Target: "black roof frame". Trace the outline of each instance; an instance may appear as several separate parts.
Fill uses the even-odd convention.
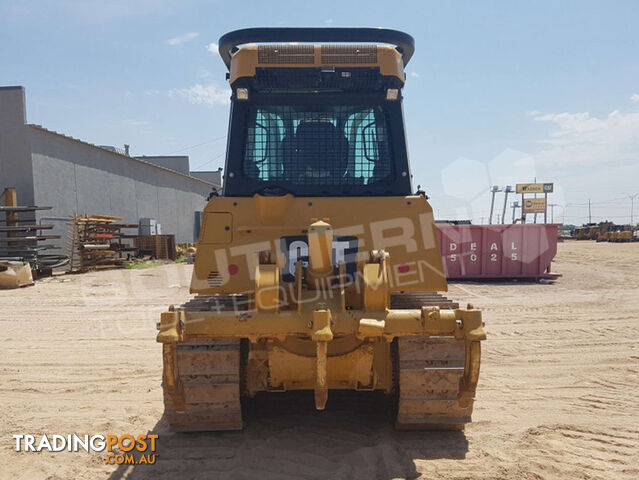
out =
[[[412,36],[402,31],[379,27],[259,27],[236,30],[223,35],[218,42],[218,50],[227,68],[230,68],[232,55],[237,51],[239,46],[248,43],[281,43],[296,42],[311,43],[316,42],[339,43],[381,43],[392,44],[402,54],[404,66],[408,64],[415,50],[415,42]]]

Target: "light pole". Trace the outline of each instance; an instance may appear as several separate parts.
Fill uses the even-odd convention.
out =
[[[630,198],[631,202],[631,205],[630,222],[631,225],[634,225],[634,201],[639,195],[638,193],[634,193],[636,194],[625,194]]]
[[[491,201],[491,205],[489,219],[489,224],[492,224],[492,221],[494,206],[495,197],[496,193],[501,191],[501,189],[497,186],[492,186],[490,192],[491,190],[492,196]]]
[[[554,222],[554,207],[556,206],[560,206],[557,204],[548,204],[551,210],[551,224],[555,223]]]
[[[554,206],[559,207],[562,209],[562,224],[565,224],[565,210],[566,206],[564,205],[558,204],[554,204]],[[552,209],[551,211],[551,216],[552,214]]]
[[[505,216],[507,204],[508,194],[512,192],[513,192],[512,188],[509,184],[508,186],[506,186],[504,190],[505,194],[503,207],[501,219],[501,223],[504,224],[505,222]]]
[[[516,211],[520,206],[518,201],[514,201],[511,205],[512,209],[512,224],[515,224],[516,218]]]

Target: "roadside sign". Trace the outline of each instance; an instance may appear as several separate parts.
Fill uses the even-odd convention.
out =
[[[523,214],[536,213],[544,213],[546,210],[546,198],[528,198],[523,201]]]
[[[553,193],[554,185],[553,183],[529,183],[525,184],[516,184],[516,193],[520,194],[529,193],[533,194],[538,193]]]

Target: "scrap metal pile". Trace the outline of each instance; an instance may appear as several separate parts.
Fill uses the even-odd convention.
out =
[[[135,245],[140,256],[148,256],[155,259],[162,260],[175,260],[177,257],[177,253],[174,235],[140,235],[135,238]]]
[[[83,271],[121,266],[123,262],[132,256],[137,249],[126,243],[125,239],[134,239],[137,235],[123,233],[124,229],[138,229],[138,224],[124,224],[116,222],[123,221],[122,217],[102,215],[75,215],[71,227],[71,235],[73,239],[71,251],[71,271]]]
[[[53,207],[35,206],[19,206],[15,189],[8,188],[3,191],[4,205],[0,205],[0,214],[4,213],[4,218],[0,217],[0,261],[7,262],[17,262],[28,263],[34,272],[41,275],[49,274],[53,268],[64,266],[69,261],[66,255],[47,253],[48,250],[57,249],[58,245],[54,243],[40,243],[60,239],[60,235],[43,234],[43,231],[54,229],[54,225],[36,223],[35,216],[35,211],[49,210]]]

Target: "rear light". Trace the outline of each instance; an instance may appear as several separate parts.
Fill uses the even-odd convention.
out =
[[[249,93],[247,88],[237,88],[236,92],[236,96],[237,100],[247,101],[249,98]]]
[[[397,89],[387,89],[386,94],[386,100],[393,101],[398,99],[399,94],[399,90]]]
[[[238,265],[234,264],[232,264],[228,266],[228,271],[230,275],[234,275],[238,273],[239,272],[239,268]]]

